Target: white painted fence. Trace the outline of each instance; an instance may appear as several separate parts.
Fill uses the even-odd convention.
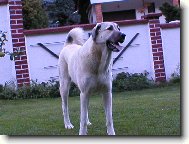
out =
[[[37,43],[41,43],[44,45],[53,52],[58,55],[63,47],[63,45],[67,35],[67,33],[57,33],[55,34],[49,34],[30,36],[26,36],[26,41],[27,51],[29,66],[30,73],[30,77],[32,80],[36,80],[39,82],[46,82],[50,80],[57,80],[58,76],[58,72],[57,67],[58,59],[39,46]],[[88,32],[90,31],[86,31],[86,38],[88,38]]]
[[[164,60],[166,75],[166,79],[168,80],[170,79],[172,74],[175,72],[180,74],[180,28],[175,28],[173,29],[162,29],[163,48],[164,56]]]
[[[149,73],[149,78],[153,78],[154,80],[154,72],[152,62],[152,57],[151,46],[149,40],[150,39],[149,32],[148,33],[149,29],[148,24],[141,24],[137,25],[122,26],[120,31],[123,31],[126,35],[126,39],[123,45],[125,45],[134,37],[136,33],[140,33],[139,34],[130,46],[124,53],[121,57],[113,66],[113,74],[116,74],[121,72],[138,73],[144,73],[144,71],[150,72]],[[113,58],[114,58],[119,54],[115,53],[113,54]]]
[[[136,33],[139,33],[138,37],[137,37],[131,45],[120,58],[113,66],[113,75],[117,75],[116,74],[121,72],[138,73],[142,73],[145,71],[149,72],[149,78],[154,78],[154,70],[153,72],[151,53],[149,39],[148,29],[148,25],[146,24],[143,25],[139,24],[140,25],[122,26],[120,27],[123,32],[127,35],[125,41],[122,45],[124,46],[134,37]],[[29,62],[30,74],[30,78],[34,80],[36,80],[36,79],[40,82],[47,81],[52,79],[56,79],[58,77],[57,64],[57,59],[51,55],[46,51],[44,49],[37,45],[38,42],[42,43],[52,51],[58,55],[62,49],[65,38],[66,38],[67,32],[66,33],[58,34],[49,34],[36,36],[26,36],[26,42],[28,53],[27,52]],[[85,34],[87,34],[84,36],[88,37],[88,33],[90,33],[90,30],[87,30]],[[113,60],[116,56],[120,53],[113,53]]]
[[[5,82],[16,81],[16,79],[15,66],[13,61],[10,61],[10,59],[9,55],[6,55],[6,56],[2,58],[0,56],[0,84],[5,84]],[[4,43],[7,45],[3,46],[3,48],[7,49],[5,50],[11,52],[13,51],[12,46],[12,39],[10,31],[10,21],[9,10],[7,5],[4,5],[0,6],[0,30],[4,32],[8,32],[6,34],[8,41]]]
[[[149,27],[148,23],[140,24],[121,25],[121,29],[126,35],[126,39],[123,44],[124,46],[133,38],[136,33],[139,33],[138,37],[134,41],[131,45],[113,66],[113,76],[120,72],[139,73],[144,73],[146,70],[149,74],[149,79],[155,79],[153,64],[152,52],[150,40]],[[67,30],[66,32],[51,34],[27,35],[26,38],[27,52],[29,63],[30,78],[33,80],[37,80],[40,82],[46,81],[58,78],[57,63],[57,59],[51,55],[46,51],[37,45],[39,42],[43,44],[59,56],[59,54],[63,46],[63,44],[67,34]],[[163,45],[166,75],[167,80],[170,80],[171,75],[176,69],[176,68],[180,62],[180,28],[176,28],[166,29],[166,28],[161,30],[162,32]],[[86,30],[86,39],[91,30]],[[113,53],[113,60],[116,56],[120,53]],[[174,43],[173,41],[174,38]]]

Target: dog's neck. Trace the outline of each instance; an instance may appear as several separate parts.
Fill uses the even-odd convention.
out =
[[[108,70],[111,69],[111,65],[112,51],[109,51],[107,48],[106,43],[99,44],[95,42],[92,39],[92,45],[91,50],[90,50],[93,55],[99,63],[99,65],[97,65],[96,69],[98,69],[98,73],[102,73],[110,71]]]
[[[111,63],[112,51],[109,51],[105,43],[101,44],[99,44],[93,41],[92,37],[90,37],[86,42],[84,45],[80,50],[80,56],[81,54],[84,59],[83,58],[83,63],[87,64],[85,66],[90,68],[91,73],[98,74],[102,74],[106,73],[110,71],[112,66]],[[86,59],[88,61],[85,63]]]

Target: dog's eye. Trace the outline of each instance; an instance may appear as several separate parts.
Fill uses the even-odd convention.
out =
[[[111,25],[106,29],[109,30],[113,30],[113,26]]]
[[[100,24],[96,26],[98,27],[96,29],[97,31],[100,30],[101,26]]]
[[[120,27],[117,25],[118,30],[120,31]]]

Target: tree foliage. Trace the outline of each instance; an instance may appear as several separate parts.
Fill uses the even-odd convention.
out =
[[[61,26],[66,25],[76,24],[80,22],[80,17],[78,13],[74,11],[76,11],[76,6],[77,0],[56,0],[50,4],[46,4],[46,10],[48,14],[49,18],[52,23],[59,22],[59,23]]]
[[[23,6],[23,18],[24,28],[27,29],[36,29],[41,28],[48,27],[48,18],[46,13],[42,6],[42,1],[40,0],[22,0]]]
[[[170,5],[169,3],[164,3],[159,9],[161,10],[163,14],[166,18],[165,19],[167,23],[171,22],[169,21],[180,20],[181,9],[179,7]]]

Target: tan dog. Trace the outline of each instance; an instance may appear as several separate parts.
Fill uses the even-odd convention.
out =
[[[88,118],[88,114],[89,96],[92,92],[96,91],[101,92],[103,96],[104,106],[106,117],[106,121],[107,131],[108,135],[115,135],[112,116],[112,65],[111,63],[112,51],[118,52],[122,47],[118,44],[124,42],[125,36],[122,32],[121,33],[119,27],[116,23],[108,22],[104,22],[96,25],[93,29],[92,34],[88,40],[84,44],[84,31],[80,28],[75,28],[71,30],[68,34],[64,47],[60,53],[58,65],[59,67],[60,92],[62,100],[62,107],[63,111],[65,128],[70,129],[74,127],[70,121],[68,107],[68,99],[70,84],[72,80],[78,87],[80,91],[80,128],[79,135],[87,135],[87,125],[91,125],[91,124]]]

